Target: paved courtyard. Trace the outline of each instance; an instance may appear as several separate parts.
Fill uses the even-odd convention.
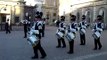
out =
[[[41,60],[107,60],[107,32],[106,30],[102,33],[101,42],[103,46],[104,47],[100,50],[95,50],[97,51],[92,50],[94,46],[93,45],[94,41],[93,43],[93,37],[91,35],[92,33],[90,29],[87,30],[86,39],[87,39],[86,43],[87,42],[85,46],[81,46],[79,45],[80,43],[79,39],[79,35],[77,32],[77,36],[75,40],[74,50],[74,54],[68,55],[70,54],[67,54],[68,49],[69,45],[68,47],[68,41],[66,40],[67,47],[65,48],[56,48],[57,42],[56,35],[55,37],[56,27],[47,26],[46,29],[45,33],[46,33],[44,38],[42,38],[42,45],[45,50],[47,54],[47,57],[44,59]],[[5,32],[4,31],[0,31],[0,60],[31,60],[32,55],[33,57],[33,52],[32,47],[28,44],[26,39],[22,37],[24,36],[24,35],[22,30],[24,30],[20,28],[19,30],[13,30],[11,34],[5,34]],[[40,60],[42,59],[38,59],[36,60]]]

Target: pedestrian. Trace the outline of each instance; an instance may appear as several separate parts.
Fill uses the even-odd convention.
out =
[[[38,52],[39,50],[42,56],[40,57],[43,59],[47,56],[44,50],[41,45],[41,32],[40,34],[41,31],[39,29],[39,22],[42,22],[40,20],[41,16],[38,16],[36,17],[37,21],[33,24],[35,24],[34,27],[34,29],[39,31],[38,38],[39,36],[39,41],[37,45],[33,47],[34,53],[34,57],[33,55],[32,59],[38,59]]]
[[[5,24],[5,26],[6,34],[11,33],[10,29],[9,20],[8,18]]]
[[[60,21],[58,19],[56,22],[56,26],[59,27],[59,25]]]
[[[79,28],[80,36],[80,45],[85,45],[86,43],[86,37],[85,36],[87,23],[86,20],[86,16],[84,15],[82,15],[82,20],[79,24]]]
[[[57,36],[58,46],[57,44],[56,48],[60,48],[61,46],[61,41],[63,46],[61,47],[63,48],[67,47],[66,46],[64,38],[65,30],[66,28],[64,20],[65,22],[65,16],[61,16],[61,23],[60,21],[59,26],[57,30],[56,34],[58,37]]]
[[[102,21],[102,16],[100,15],[98,15],[96,20],[94,24],[93,34],[94,40],[94,50],[100,49],[99,50],[102,48],[102,45],[100,41],[101,33],[103,30],[104,29]]]
[[[74,15],[70,15],[71,19],[70,20],[70,24],[68,26],[66,38],[68,39],[69,45],[69,51],[66,53],[70,54],[73,54],[74,52],[74,40],[76,36],[77,27],[77,23],[75,22],[76,20],[76,16]]]

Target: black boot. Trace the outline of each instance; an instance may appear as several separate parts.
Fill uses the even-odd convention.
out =
[[[73,52],[69,52],[71,51],[67,52],[69,54],[73,54]]]
[[[38,59],[38,57],[34,56],[32,57],[30,58],[32,59]]]
[[[61,38],[61,41],[63,45],[62,48],[65,48],[66,46],[64,38]]]
[[[48,55],[43,55],[45,56],[43,56],[39,58],[43,59]]]
[[[55,47],[57,48],[61,48],[61,43],[60,39],[56,40],[58,41],[58,46]]]

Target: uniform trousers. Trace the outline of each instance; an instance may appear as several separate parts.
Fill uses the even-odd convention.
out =
[[[34,53],[36,58],[37,57],[38,59],[38,51],[40,51],[40,52],[42,56],[42,57],[46,56],[46,54],[44,50],[41,45],[40,40],[37,45],[33,47]]]
[[[100,38],[96,39],[94,39],[94,47],[95,45],[94,49],[97,49],[99,46],[99,50],[102,46],[102,45],[100,41]]]
[[[85,34],[80,34],[80,45],[85,45],[86,43],[86,41]]]
[[[66,46],[64,38],[58,38],[58,46],[61,47],[61,41],[62,43],[63,47],[67,47]]]
[[[72,41],[69,41],[69,53],[73,53],[74,51],[74,40],[70,40]]]

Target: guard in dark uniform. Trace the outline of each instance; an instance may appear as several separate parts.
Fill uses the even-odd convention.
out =
[[[36,22],[34,23],[36,23],[35,26],[35,30],[39,30],[39,36],[38,34],[39,39],[39,43],[35,46],[33,47],[34,53],[35,55],[31,58],[33,59],[37,59],[38,57],[38,52],[39,50],[42,56],[41,57],[42,59],[46,57],[47,56],[44,50],[41,45],[41,36],[40,32],[41,32],[39,29],[38,24],[39,20],[41,17],[42,16],[37,16],[38,21]]]
[[[45,17],[43,20],[43,26],[42,37],[44,37],[45,33]]]
[[[27,38],[27,34],[28,28],[28,21],[26,20],[25,19],[23,23],[24,27],[24,38]]]
[[[77,27],[77,23],[75,22],[76,18],[76,16],[74,15],[69,16],[71,17],[70,23],[67,30],[68,32],[67,33],[74,35],[70,37],[69,35],[69,38],[71,39],[68,39],[69,43],[69,51],[66,53],[71,54],[75,53],[74,52],[74,40],[76,36]]]
[[[9,19],[7,19],[7,23],[6,21],[5,26],[6,34],[9,33],[11,33],[9,23]]]
[[[30,31],[31,26],[31,22],[29,20],[27,24],[28,28],[28,31]]]
[[[94,25],[95,23],[93,31],[95,33],[93,34],[94,40],[94,47],[95,45],[94,50],[100,49],[99,50],[102,48],[102,45],[100,41],[101,31],[102,33],[103,29],[102,17],[103,16],[99,15],[97,17],[96,23],[95,21]]]
[[[82,16],[82,20],[79,24],[80,32],[80,45],[85,45],[86,43],[85,33],[86,31],[86,19],[85,21],[86,16],[84,15]]]
[[[61,16],[61,21],[58,28],[58,31],[63,32],[61,33],[65,34],[65,31],[66,27],[64,21],[65,21],[65,17],[63,16]],[[63,48],[67,47],[66,46],[65,42],[64,37],[60,37],[62,38],[58,38],[57,42],[58,40],[58,46],[57,44],[56,48],[60,48],[61,46],[61,41],[63,46],[61,47]]]
[[[41,19],[40,17],[41,24],[40,25],[42,26],[42,30],[41,28],[40,30],[42,37],[44,37],[45,27],[45,19],[42,18],[43,14],[43,12],[40,12]]]
[[[25,18],[27,21],[27,31],[30,31],[31,22],[30,19],[31,19],[29,14],[27,13],[26,12]]]

